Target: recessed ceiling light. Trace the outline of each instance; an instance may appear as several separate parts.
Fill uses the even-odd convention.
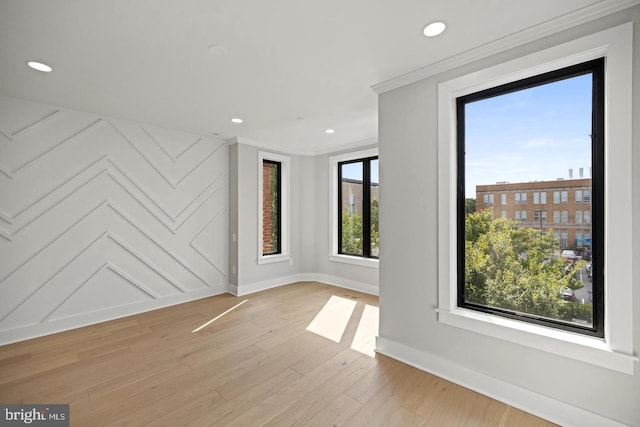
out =
[[[433,37],[439,35],[445,31],[446,27],[445,23],[443,22],[438,21],[429,24],[425,27],[423,32],[425,36],[429,37]]]
[[[336,133],[335,132],[335,130],[333,129],[327,129],[326,128],[325,133],[330,134]]]
[[[26,63],[30,68],[43,72],[47,72],[47,73],[52,71],[52,68],[48,65],[40,62],[34,61],[27,61]]]
[[[243,119],[241,118],[236,117],[231,119],[232,122],[238,124],[243,123]]]

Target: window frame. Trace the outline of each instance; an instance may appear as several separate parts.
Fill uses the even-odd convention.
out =
[[[290,157],[284,155],[263,151],[258,151],[258,224],[257,247],[257,262],[259,265],[279,262],[292,262],[290,250]],[[270,163],[276,163],[280,164],[280,195],[279,199],[280,209],[279,221],[280,223],[279,232],[279,252],[267,254],[263,253],[263,231],[264,227],[263,220],[263,165],[265,162]]]
[[[369,258],[356,255],[352,255],[342,254],[338,252],[339,244],[339,234],[341,219],[339,212],[339,200],[338,202],[340,184],[339,179],[339,164],[366,158],[379,158],[378,153],[377,147],[329,156],[329,178],[330,182],[329,201],[329,218],[330,222],[329,231],[329,240],[330,244],[328,257],[330,261],[355,265],[373,268],[379,268],[379,258]]]
[[[480,70],[440,83],[438,90],[438,190],[438,284],[439,288],[437,313],[439,322],[475,333],[486,335],[627,374],[634,374],[634,364],[638,359],[633,350],[633,306],[628,296],[632,289],[633,278],[631,234],[625,224],[632,224],[632,195],[628,183],[632,178],[632,166],[629,154],[632,150],[632,96],[628,89],[632,84],[633,57],[632,53],[633,25],[627,23]],[[605,167],[606,197],[604,201],[607,214],[604,225],[607,235],[605,246],[607,253],[604,285],[607,293],[605,304],[605,337],[601,338],[583,335],[457,307],[457,224],[455,220],[457,209],[456,129],[455,124],[457,98],[484,89],[594,59],[606,57],[605,98],[607,114],[605,118],[605,147],[607,154]]]
[[[604,277],[602,273],[604,253],[604,210],[602,206],[604,190],[604,100],[605,58],[597,58],[591,60],[552,70],[462,96],[456,99],[457,167],[458,208],[457,212],[458,230],[458,307],[471,309],[495,315],[602,338],[604,334]],[[598,196],[594,204],[598,219],[592,225],[595,241],[593,245],[593,319],[591,327],[576,324],[555,319],[551,319],[529,313],[474,303],[465,299],[465,237],[464,232],[466,212],[464,208],[466,167],[464,154],[467,150],[465,143],[465,107],[472,103],[547,85],[586,75],[592,75],[591,96],[592,109],[591,120],[591,151],[593,175],[592,186]],[[568,230],[561,229],[560,250],[568,247]],[[560,222],[565,228],[569,223],[569,211],[565,208],[560,211]],[[515,211],[515,220],[527,224],[527,210]],[[515,192],[516,204],[526,205],[526,192]],[[568,190],[560,190],[560,200],[562,206],[568,203]]]

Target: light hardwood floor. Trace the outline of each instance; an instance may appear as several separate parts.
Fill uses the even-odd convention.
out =
[[[378,304],[377,297],[314,282],[303,282],[241,297],[222,295],[28,341],[0,347],[0,403],[70,403],[71,426],[129,425],[134,426],[206,426],[213,425],[256,426],[424,426],[544,426],[552,424],[514,408],[384,356],[371,356],[352,349],[355,336],[368,329],[360,322],[366,309],[369,316]],[[339,304],[326,308],[311,332],[306,329],[333,295]],[[348,322],[339,343],[326,338],[330,332],[339,334],[341,318]],[[241,304],[197,332],[191,332],[240,303]],[[355,304],[352,316],[342,312]]]

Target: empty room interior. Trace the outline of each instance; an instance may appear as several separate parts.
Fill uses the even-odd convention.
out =
[[[0,425],[58,425],[251,426],[640,426],[640,262],[640,150],[634,147],[640,134],[640,0],[338,1],[0,0]]]

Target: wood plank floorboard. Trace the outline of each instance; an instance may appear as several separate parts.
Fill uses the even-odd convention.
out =
[[[57,334],[0,347],[0,403],[69,403],[71,426],[395,426],[553,426],[547,421],[382,355],[371,356],[356,350],[354,338],[363,330],[376,328],[360,328],[366,305],[378,307],[377,297],[316,282],[301,282],[241,297],[225,294]],[[311,333],[308,327],[332,297],[353,309],[351,316],[327,316],[327,335],[322,328]],[[333,324],[340,317],[349,320],[346,324]],[[341,336],[338,343],[326,336]]]

